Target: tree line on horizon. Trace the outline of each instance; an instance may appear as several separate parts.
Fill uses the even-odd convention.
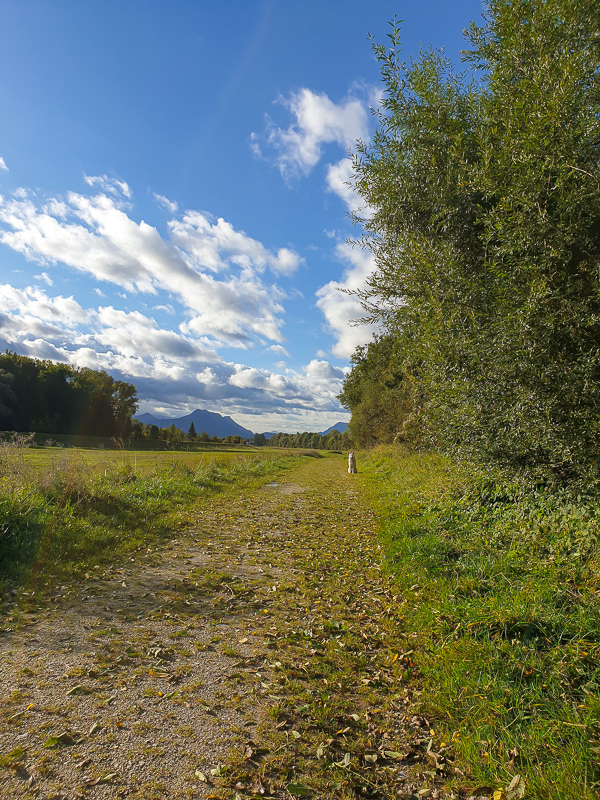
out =
[[[185,443],[210,444],[239,444],[250,443],[256,446],[311,449],[337,450],[348,447],[349,440],[346,432],[341,433],[335,429],[324,436],[315,432],[307,432],[292,434],[278,432],[268,439],[263,433],[255,433],[253,438],[245,439],[238,435],[229,435],[225,437],[212,436],[206,431],[197,432],[192,421],[187,433],[173,424],[168,427],[160,428],[155,424],[148,424],[133,419],[130,436],[134,440],[145,440],[164,441],[176,446]]]
[[[215,444],[221,443],[232,444],[241,444],[247,441],[238,435],[229,435],[222,438],[204,431],[197,433],[193,421],[189,427],[187,433],[173,423],[169,426],[161,428],[155,424],[144,423],[135,418],[132,423],[130,439],[137,440],[164,441],[174,445],[179,445],[184,443]]]
[[[348,433],[356,446],[395,441],[417,448],[439,448],[459,457],[569,480],[588,475],[600,452],[600,42],[600,5],[594,0],[488,0],[482,24],[469,26],[462,73],[438,50],[423,50],[415,61],[402,60],[400,23],[392,21],[388,45],[373,44],[385,89],[372,143],[360,143],[354,161],[355,186],[370,213],[353,217],[363,228],[358,244],[373,253],[376,266],[360,296],[367,320],[379,324],[380,332],[370,344],[357,348],[339,400],[352,414]]]
[[[336,450],[347,449],[349,446],[349,437],[346,431],[340,433],[336,428],[325,435],[315,432],[305,432],[293,434],[278,432],[268,439],[262,434],[255,435],[255,443],[270,447],[296,448],[326,450]],[[262,437],[261,442],[256,441],[257,437]]]
[[[141,422],[133,417],[138,406],[136,385],[113,379],[106,371],[72,367],[66,364],[22,356],[7,350],[0,357],[0,431],[29,432],[53,435],[79,435],[116,438],[120,440],[140,440],[163,441],[177,448],[185,443],[208,444],[243,444],[247,442],[259,446],[317,449],[338,449],[348,447],[348,435],[335,430],[324,436],[318,433],[306,432],[293,434],[277,433],[269,439],[259,432],[247,440],[238,435],[222,437],[210,435],[205,431],[197,432],[192,421],[187,433],[173,424],[165,428]]]
[[[124,438],[130,435],[137,406],[137,390],[133,384],[114,379],[105,371],[86,368],[76,368],[65,364],[18,355],[7,350],[0,357],[0,431],[39,432],[47,434],[75,434]]]

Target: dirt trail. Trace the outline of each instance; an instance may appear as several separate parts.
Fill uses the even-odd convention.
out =
[[[450,768],[426,720],[411,712],[414,693],[410,686],[411,643],[402,629],[401,604],[382,575],[374,520],[360,496],[360,475],[347,475],[342,458],[313,459],[247,497],[215,501],[200,508],[194,528],[180,533],[167,547],[89,576],[84,584],[60,588],[50,607],[24,615],[14,631],[5,627],[0,636],[0,796],[54,799],[260,797],[446,797],[438,785]]]

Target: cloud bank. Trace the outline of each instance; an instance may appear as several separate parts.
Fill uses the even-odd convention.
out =
[[[301,371],[285,370],[281,374],[224,360],[208,339],[201,340],[182,333],[162,328],[155,319],[138,312],[126,312],[113,307],[85,308],[72,297],[51,296],[36,286],[21,290],[9,285],[1,285],[0,290],[0,347],[16,350],[31,357],[65,362],[74,366],[106,370],[116,377],[136,383],[143,409],[169,414],[202,406],[232,415],[252,429],[271,427],[302,430],[322,427],[323,415],[342,417],[336,395],[341,391],[344,372],[325,361],[313,360]]]
[[[46,286],[0,286],[0,346],[29,356],[109,371],[113,376],[137,384],[142,409],[170,415],[201,406],[233,415],[249,428],[320,429],[344,415],[335,396],[340,393],[345,372],[318,358],[293,371],[279,361],[276,371],[249,366],[225,358],[220,351],[231,347],[248,350],[257,347],[274,358],[290,357],[282,336],[286,294],[274,280],[280,276],[289,278],[304,261],[291,247],[270,248],[224,220],[191,209],[174,217],[174,208],[161,204],[173,214],[166,224],[166,235],[143,220],[134,220],[130,202],[132,193],[126,182],[101,176],[85,180],[95,193],[70,192],[60,197],[43,197],[22,188],[9,197],[0,196],[0,242],[44,269],[34,277]],[[52,291],[57,280],[56,265],[65,265],[87,279],[89,301]],[[118,308],[123,298],[126,306],[135,301],[137,310]]]
[[[329,282],[317,291],[317,305],[324,315],[331,332],[337,341],[331,352],[340,359],[349,359],[357,346],[367,343],[377,330],[377,326],[358,324],[365,312],[355,295],[348,294],[349,291],[358,291],[364,287],[369,276],[374,270],[375,266],[372,254],[344,243],[337,246],[336,251],[341,261],[347,265],[341,280]]]
[[[161,194],[151,193],[157,205],[169,215],[163,231],[134,216],[132,189],[124,180],[104,174],[84,177],[89,193],[72,191],[52,198],[21,188],[0,199],[0,242],[40,267],[35,279],[51,287],[57,282],[52,269],[60,263],[93,281],[90,291],[99,307],[58,294],[52,298],[36,284],[19,289],[7,285],[0,290],[0,345],[30,355],[108,371],[137,384],[144,409],[169,414],[201,405],[236,415],[247,426],[258,413],[278,426],[276,419],[297,420],[297,430],[323,427],[323,414],[342,415],[336,396],[341,391],[344,373],[327,362],[324,351],[302,368],[289,370],[284,359],[274,365],[276,372],[227,360],[220,352],[229,347],[248,352],[255,348],[273,358],[290,358],[289,343],[284,346],[285,301],[298,295],[297,288],[282,289],[277,281],[288,281],[305,261],[291,246],[269,247],[223,219],[192,209],[180,210],[178,204]],[[279,127],[268,117],[264,133],[252,136],[253,151],[275,164],[286,182],[302,179],[323,162],[324,191],[336,194],[348,210],[368,214],[354,190],[350,152],[358,139],[369,140],[369,114],[364,87],[336,103],[325,94],[304,88],[278,101],[290,115],[289,125]],[[374,267],[371,255],[339,242],[334,251],[335,260],[343,265],[343,275],[316,290],[316,306],[325,318],[324,328],[334,339],[331,355],[346,361],[357,346],[371,339],[373,328],[352,324],[364,315],[359,302],[346,292],[360,290]],[[0,157],[0,170],[8,169]]]
[[[248,348],[258,338],[281,342],[283,292],[276,284],[265,282],[264,273],[290,276],[303,261],[292,249],[283,247],[274,252],[224,220],[192,210],[168,223],[170,238],[164,239],[156,228],[130,217],[126,201],[132,195],[126,182],[101,178],[86,178],[87,184],[114,191],[88,196],[70,191],[65,198],[39,199],[30,193],[10,199],[0,195],[0,242],[40,265],[48,267],[60,262],[92,277],[98,282],[107,282],[135,294],[156,295],[162,291],[174,296],[187,311],[186,332],[191,335],[210,337],[233,346]],[[51,280],[46,269],[44,280]]]

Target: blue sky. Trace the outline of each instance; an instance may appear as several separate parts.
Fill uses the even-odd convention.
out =
[[[350,247],[345,240],[358,234],[346,214],[361,203],[347,185],[351,173],[348,153],[357,138],[368,140],[382,83],[367,35],[383,42],[394,14],[403,20],[404,53],[408,59],[422,46],[444,47],[454,62],[465,45],[462,29],[482,16],[480,0],[364,1],[212,0],[99,0],[93,4],[73,0],[0,0],[0,349],[102,370],[137,385],[141,411],[175,417],[199,407],[229,415],[251,430],[319,430],[348,417],[336,400],[354,347],[369,340],[373,331],[350,323],[362,314],[354,299],[338,289],[360,289],[372,266],[368,253]]]

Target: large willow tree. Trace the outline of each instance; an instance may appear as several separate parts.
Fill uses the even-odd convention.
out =
[[[385,89],[373,143],[360,145],[355,161],[356,187],[374,213],[362,221],[365,244],[375,255],[377,267],[362,298],[371,317],[382,322],[388,334],[399,339],[408,364],[418,364],[427,437],[461,453],[516,466],[550,469],[565,476],[585,473],[600,451],[600,8],[597,0],[489,0],[482,25],[470,25],[464,73],[458,75],[441,52],[423,52],[419,59],[406,65],[401,58],[399,25],[393,23],[389,46],[375,45]]]

